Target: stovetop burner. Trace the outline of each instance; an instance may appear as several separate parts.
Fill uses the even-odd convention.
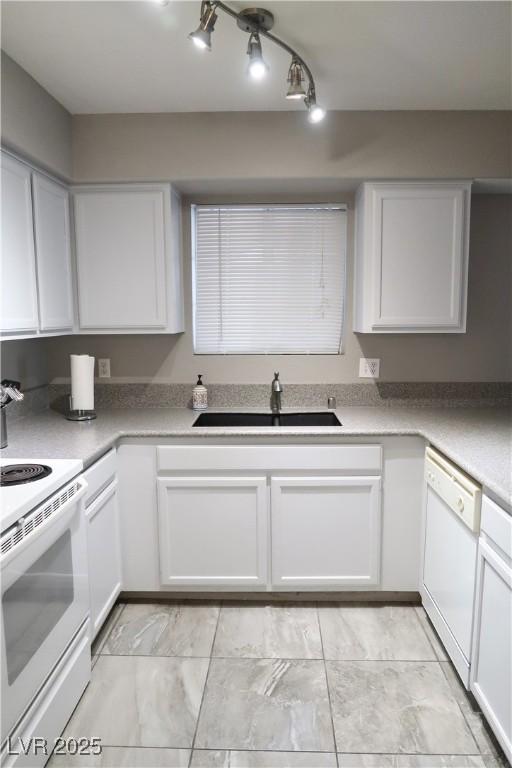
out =
[[[28,483],[41,479],[47,476],[52,472],[52,468],[46,465],[38,464],[11,464],[2,466],[0,473],[0,486],[10,486]]]

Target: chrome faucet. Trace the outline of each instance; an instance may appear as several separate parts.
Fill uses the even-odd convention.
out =
[[[271,395],[270,402],[271,410],[273,414],[279,414],[281,411],[281,393],[283,392],[283,388],[279,379],[279,372],[274,372],[274,378],[271,385]]]

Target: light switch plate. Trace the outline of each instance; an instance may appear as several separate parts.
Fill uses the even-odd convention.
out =
[[[374,379],[379,378],[380,370],[380,359],[360,358],[359,373],[359,378],[370,378]]]
[[[110,378],[111,375],[110,370],[110,359],[98,359],[98,374],[99,378]]]

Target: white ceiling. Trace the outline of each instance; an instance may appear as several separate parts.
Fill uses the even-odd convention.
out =
[[[264,53],[272,72],[262,84],[246,80],[246,35],[238,30],[233,20],[223,14],[218,19],[211,53],[197,51],[186,35],[197,26],[200,0],[172,0],[164,7],[150,0],[135,2],[40,1],[2,1],[2,48],[73,113],[147,112],[302,109],[302,105],[284,100],[289,56],[264,40]],[[506,109],[512,108],[511,61],[512,2],[377,2],[267,1],[263,4],[276,14],[275,32],[297,48],[309,62],[316,79],[318,100],[329,109],[373,110],[388,109]],[[241,9],[247,4],[233,1],[232,6]]]

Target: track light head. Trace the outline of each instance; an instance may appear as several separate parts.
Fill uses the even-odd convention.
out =
[[[195,31],[189,34],[189,37],[199,49],[211,51],[211,34],[214,29],[215,23],[217,19],[217,15],[215,12],[215,7],[209,2],[207,1],[203,4],[199,27]]]
[[[297,58],[293,57],[289,69],[287,81],[289,85],[286,98],[292,100],[297,100],[306,97],[306,92],[304,88],[304,72],[301,64]]]
[[[211,34],[200,27],[198,29],[190,34],[189,37],[191,39],[198,49],[211,51]]]
[[[264,78],[268,71],[268,67],[263,58],[261,44],[258,32],[253,32],[250,36],[247,51],[249,58],[248,72],[252,79],[257,80]]]

